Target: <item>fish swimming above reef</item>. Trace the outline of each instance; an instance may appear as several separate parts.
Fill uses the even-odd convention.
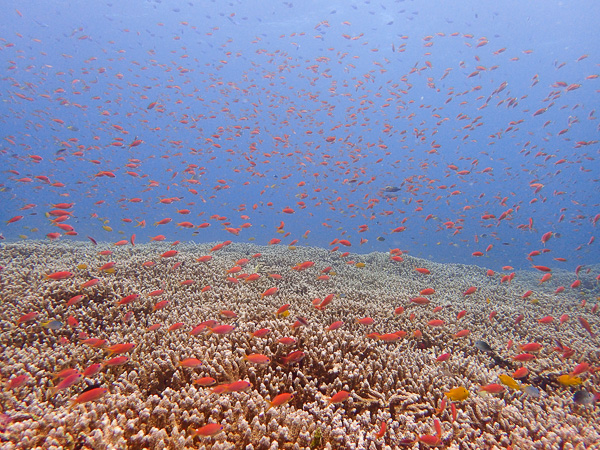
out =
[[[475,340],[475,347],[480,350],[486,352],[493,352],[493,350],[486,342],[481,340],[477,340],[476,342]]]
[[[468,398],[469,396],[469,391],[464,387],[455,387],[449,391],[444,394],[446,397],[453,401],[462,401]]]
[[[590,392],[585,389],[577,390],[573,396],[573,402],[579,405],[593,405],[599,398],[600,394],[594,394]]]

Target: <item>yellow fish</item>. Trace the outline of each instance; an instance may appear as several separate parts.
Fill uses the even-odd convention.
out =
[[[520,390],[521,388],[520,384],[510,376],[505,374],[502,374],[498,376],[501,382],[505,385],[512,389],[516,390]]]
[[[582,379],[576,376],[573,376],[569,374],[565,374],[560,376],[556,379],[563,385],[568,386],[575,386],[579,385],[583,383]]]
[[[82,264],[84,263],[77,265],[77,269],[84,270],[88,268],[87,264]]]
[[[366,264],[362,262],[358,262],[360,263],[356,263],[355,265],[357,268],[361,268],[365,267]]]
[[[105,225],[101,227],[106,231],[109,232],[113,231],[111,230],[113,229],[109,226]]]
[[[445,396],[454,401],[462,401],[468,398],[469,396],[469,392],[466,388],[462,387],[456,387],[445,393]]]
[[[295,250],[298,248],[295,246],[288,246],[288,249],[291,250]]]

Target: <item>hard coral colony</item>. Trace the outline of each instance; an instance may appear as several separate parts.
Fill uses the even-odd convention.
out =
[[[7,244],[0,259],[3,265],[4,370],[7,387],[3,393],[4,412],[10,420],[3,437],[16,448],[79,445],[95,448],[160,448],[164,446],[191,448],[219,443],[226,448],[245,448],[249,445],[309,448],[319,429],[321,446],[333,448],[410,445],[457,446],[471,441],[473,447],[554,445],[564,441],[590,443],[600,438],[591,421],[598,366],[591,356],[586,364],[576,362],[593,354],[595,344],[578,323],[540,324],[536,319],[546,314],[586,314],[579,305],[556,305],[549,290],[537,289],[538,304],[519,304],[524,319],[513,325],[515,303],[534,278],[524,271],[509,285],[500,284],[477,267],[434,263],[405,255],[401,267],[379,253],[363,257],[366,267],[358,269],[334,254],[318,248],[299,248],[294,251],[232,243],[214,254],[209,264],[195,262],[197,254],[205,253],[212,245],[179,244],[177,259],[144,268],[142,262],[158,257],[167,244],[138,244],[133,252],[118,248],[113,254],[115,272],[96,274],[101,281],[76,305],[66,306],[68,299],[80,293],[90,270],[75,268],[84,260],[89,267],[100,267],[104,256],[90,253],[88,243],[53,244],[30,242]],[[229,266],[247,256],[281,275],[281,280],[231,285],[224,274]],[[436,287],[435,301],[425,306],[409,301],[425,284]],[[161,284],[170,305],[154,312],[154,300],[146,292]],[[44,320],[63,316],[77,317],[78,323],[53,330],[42,326]],[[537,440],[528,432],[532,414],[547,414]],[[46,279],[45,272],[63,267],[73,268],[73,276],[59,280]],[[322,266],[331,266],[337,275],[326,287],[316,280]],[[498,313],[493,322],[464,320],[492,309]],[[478,285],[482,295],[462,297],[465,281]],[[512,361],[524,347],[535,351],[537,358]],[[292,269],[301,259],[319,262],[301,273]],[[311,299],[325,297],[335,293],[327,307],[316,309]],[[358,270],[370,272],[373,282],[367,287],[354,273]],[[568,336],[576,336],[572,356],[563,357]],[[426,282],[413,268],[425,265],[431,270]],[[331,331],[324,324],[344,318],[344,325]],[[461,338],[451,337],[466,325],[472,334]],[[262,293],[276,283],[278,294],[263,298]],[[522,336],[539,336],[538,346],[524,340]],[[225,307],[237,314],[229,318],[219,314]],[[119,300],[138,293],[139,297],[123,305]],[[399,338],[382,341],[379,337],[392,332]],[[573,395],[582,388],[592,394],[590,401],[582,394]],[[444,320],[443,326],[426,326],[432,320]],[[182,279],[195,279],[197,284],[180,285]],[[295,339],[288,346],[279,342],[288,336]],[[475,345],[470,336],[487,336]],[[393,314],[400,304],[406,308],[402,314]],[[365,325],[359,320],[367,315],[373,319]],[[278,313],[283,303],[288,314]],[[25,280],[23,267],[30,267]],[[131,321],[122,320],[131,311]]]

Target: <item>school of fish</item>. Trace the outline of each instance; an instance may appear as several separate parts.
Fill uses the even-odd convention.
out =
[[[600,391],[600,266],[595,235],[599,220],[600,126],[592,103],[600,91],[596,49],[568,50],[569,58],[551,59],[537,48],[504,46],[502,37],[462,31],[395,31],[385,38],[361,23],[356,10],[387,18],[387,7],[366,2],[317,16],[312,12],[282,28],[250,14],[226,13],[179,16],[179,8],[138,20],[125,15],[115,23],[108,12],[98,24],[72,25],[67,33],[55,33],[30,8],[9,9],[12,34],[0,34],[0,53],[4,58],[0,193],[0,309],[3,383],[0,430],[16,448],[32,423],[55,430],[52,419],[70,417],[73,433],[27,440],[30,449],[54,445],[92,448],[108,438],[93,434],[102,427],[85,414],[95,410],[127,431],[110,438],[128,447],[161,447],[148,436],[154,426],[179,434],[182,449],[222,441],[237,447],[260,442],[259,431],[281,445],[303,442],[304,448],[349,448],[358,442],[419,448],[454,446],[477,434],[465,424],[495,421],[502,430],[493,445],[517,449],[526,444],[490,410],[559,401],[564,415],[587,426],[596,417]],[[149,409],[154,396],[169,402],[171,393],[202,396],[202,400],[173,402],[196,412],[125,427],[125,392]],[[285,415],[303,420],[304,431],[275,433],[265,416],[286,425]],[[355,419],[355,434],[323,424]],[[584,433],[573,442],[599,444]],[[261,400],[246,411],[235,403]],[[21,361],[20,347],[38,359]],[[248,16],[261,28],[247,33]],[[418,18],[392,2],[397,14]]]

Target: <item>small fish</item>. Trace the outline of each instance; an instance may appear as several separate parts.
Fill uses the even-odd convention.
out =
[[[17,326],[23,323],[24,323],[35,320],[35,319],[39,314],[39,312],[35,311],[34,311],[24,314],[17,320],[16,324]]]
[[[118,366],[126,364],[129,360],[129,358],[130,357],[122,355],[124,356],[118,356],[108,360],[103,363],[103,367],[106,366],[111,367]]]
[[[445,396],[451,400],[456,401],[461,401],[466,400],[469,396],[469,392],[466,388],[462,387],[455,387],[449,391],[444,394]]]
[[[515,370],[516,371],[512,374],[512,378],[519,379],[524,378],[528,375],[529,371],[526,367],[520,367],[519,369]]]
[[[275,295],[277,293],[278,289],[277,287],[271,287],[261,294],[261,298],[263,298],[267,296]]]
[[[363,325],[371,325],[374,323],[374,319],[373,319],[369,317],[363,317],[365,318],[356,319],[356,323]]]
[[[578,317],[578,319],[582,327],[589,333],[592,338],[595,338],[595,333],[592,332],[591,327],[587,320],[586,319],[582,317]]]
[[[193,380],[193,384],[198,385],[204,387],[208,387],[213,385],[216,384],[216,380],[214,378],[210,377],[204,377],[197,379]]]
[[[288,365],[289,365],[300,362],[306,355],[303,351],[298,350],[290,353],[286,356],[282,358],[282,360],[283,364]]]
[[[273,400],[266,402],[270,405],[267,409],[267,411],[272,408],[280,406],[286,404],[294,398],[294,394],[292,393],[283,393],[274,397]]]
[[[11,379],[7,382],[6,387],[9,389],[16,389],[20,387],[26,383],[29,379],[30,378],[28,374],[23,374],[15,377]]]
[[[250,354],[250,355],[243,356],[245,360],[255,364],[264,365],[266,365],[270,363],[270,357],[269,359],[266,355],[260,354]]]
[[[58,271],[60,272],[56,272],[46,275],[45,276],[46,279],[58,280],[62,280],[70,277],[74,274],[73,273],[66,271]]]
[[[584,389],[582,389],[575,392],[573,396],[573,402],[579,405],[590,405],[594,404],[598,400],[597,396]]]
[[[234,392],[242,392],[247,390],[252,387],[251,383],[245,380],[239,380],[229,384],[224,384],[212,389],[214,393],[219,391],[223,393]],[[222,389],[216,389],[218,388],[224,388]]]
[[[210,423],[200,428],[193,430],[192,436],[197,436],[206,437],[213,436],[219,433],[223,430],[223,426],[218,423]]]
[[[558,377],[557,380],[559,383],[565,386],[577,386],[583,383],[583,381],[580,377],[569,375],[571,374],[565,374]]]
[[[505,387],[501,385],[496,383],[491,383],[493,384],[483,385],[485,386],[480,386],[480,391],[482,391],[493,394],[501,393],[505,391]]]
[[[41,324],[44,328],[47,328],[53,330],[57,330],[63,327],[64,323],[58,320],[51,320],[45,322]]]
[[[479,340],[475,341],[475,347],[480,350],[486,352],[493,352],[493,349],[484,341]]]
[[[347,400],[351,394],[347,391],[341,390],[328,399],[328,403],[329,405],[343,402]]]
[[[528,353],[523,353],[512,357],[512,359],[516,361],[523,362],[530,361],[536,358],[536,356],[532,354]]]
[[[108,389],[99,387],[85,391],[77,397],[71,401],[71,406],[97,400],[108,392]]]
[[[296,343],[296,339],[292,337],[283,337],[279,339],[278,340],[277,342],[282,345],[287,345],[285,346],[293,345]]]
[[[526,385],[520,389],[528,395],[536,398],[540,396],[540,391],[537,387],[530,385]]]
[[[539,351],[543,348],[542,344],[536,343],[525,343],[527,344],[523,344],[519,345],[521,351],[526,352],[534,352]]]
[[[235,326],[224,324],[225,325],[220,325],[213,327],[208,327],[210,331],[209,334],[225,335],[230,333],[235,330]]]
[[[50,390],[50,396],[54,396],[58,391],[66,389],[72,386],[83,378],[83,374],[76,372],[64,378],[55,386]]]
[[[117,354],[125,353],[130,351],[137,345],[134,343],[123,343],[119,344],[116,344],[105,349],[105,350],[109,352],[109,356],[111,356]]]
[[[100,363],[94,363],[86,368],[81,374],[85,377],[90,377],[96,374],[102,369],[103,365]]]
[[[185,358],[187,359],[180,360],[178,363],[179,366],[184,367],[190,368],[194,368],[198,367],[202,365],[201,361],[195,358]]]
[[[512,389],[516,390],[520,390],[521,388],[520,384],[518,382],[508,375],[504,374],[501,374],[497,377],[500,379],[501,383],[507,386]]]

